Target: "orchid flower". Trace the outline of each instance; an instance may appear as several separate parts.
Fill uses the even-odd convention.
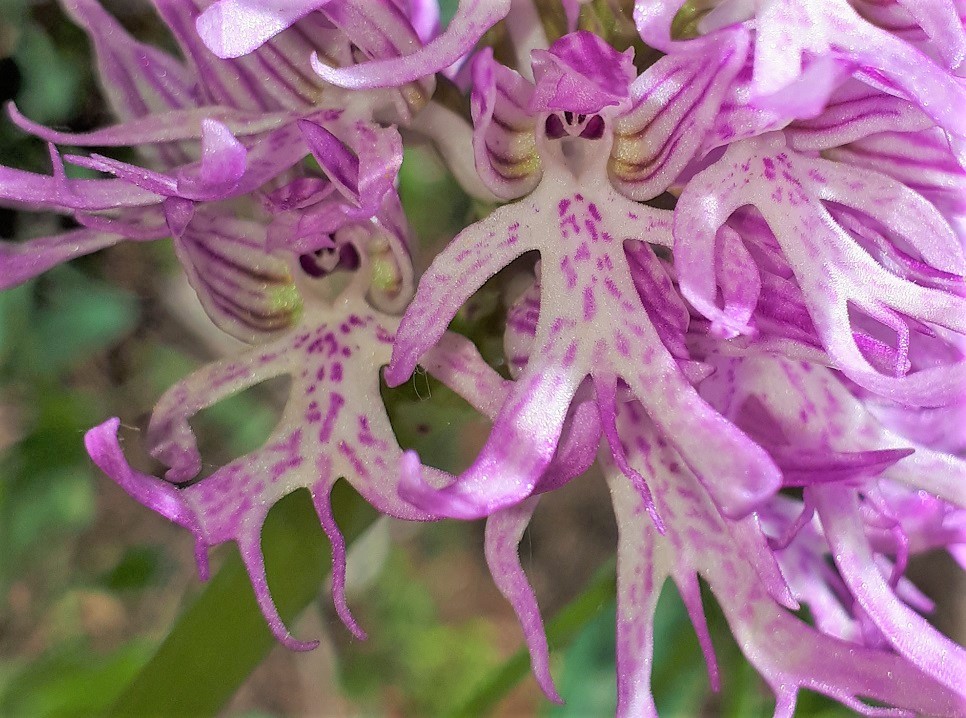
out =
[[[398,319],[374,309],[366,299],[374,268],[368,252],[380,249],[378,237],[355,225],[335,234],[334,247],[300,256],[292,270],[304,300],[302,320],[283,337],[235,357],[207,365],[172,386],[156,405],[146,434],[151,453],[168,467],[164,479],[141,473],[127,464],[117,436],[119,419],[111,419],[87,433],[86,446],[94,462],[136,500],[195,534],[199,575],[207,579],[207,548],[228,540],[237,543],[264,616],[277,640],[293,650],[311,650],[318,643],[295,640],[283,624],[269,592],[261,548],[261,527],[272,505],[299,487],[308,489],[333,551],[333,592],[337,613],[352,633],[362,639],[365,635],[350,614],[344,594],[346,562],[345,544],[329,504],[329,494],[337,479],[344,477],[381,513],[412,521],[433,518],[397,497],[396,478],[403,454],[397,443],[379,394],[379,370],[388,360]],[[276,428],[262,447],[217,469],[212,475],[185,486],[201,471],[201,458],[188,420],[201,410],[268,379],[283,375],[291,376],[289,398]],[[471,343],[457,335],[449,335],[427,363],[438,377],[486,411],[493,397],[505,393],[502,378],[486,365]],[[441,472],[425,466],[441,485],[449,479]]]
[[[488,515],[531,496],[554,453],[568,409],[586,378],[591,379],[607,440],[620,466],[626,466],[614,423],[619,383],[625,383],[676,445],[728,515],[740,515],[779,487],[778,469],[758,447],[719,417],[697,394],[689,378],[688,358],[671,355],[633,282],[628,254],[646,266],[658,261],[648,243],[669,247],[671,213],[632,202],[614,187],[606,174],[617,121],[634,110],[631,87],[635,74],[630,55],[618,53],[590,33],[577,32],[560,39],[547,51],[534,51],[535,86],[481,54],[474,70],[484,88],[491,73],[501,92],[494,107],[486,106],[487,97],[477,98],[477,157],[497,193],[507,196],[533,189],[521,202],[505,206],[458,236],[434,261],[422,280],[400,327],[387,377],[391,385],[408,378],[420,356],[440,337],[457,309],[483,282],[524,252],[538,250],[541,257],[541,308],[532,355],[497,418],[488,443],[472,467],[444,490],[431,490],[409,473],[401,490],[416,503],[434,513],[468,518]],[[646,502],[649,492],[643,476],[627,467]],[[743,480],[719,484],[714,477],[725,475]]]
[[[345,597],[346,546],[328,497],[342,477],[381,513],[410,521],[486,518],[485,557],[495,583],[518,616],[538,685],[558,702],[539,605],[520,558],[520,543],[541,499],[600,463],[618,523],[617,627],[618,715],[656,716],[651,684],[657,599],[669,579],[676,586],[697,634],[714,690],[721,682],[699,582],[714,594],[741,649],[775,694],[775,716],[791,718],[801,689],[820,692],[865,715],[966,716],[966,652],[924,619],[933,604],[906,575],[912,556],[937,549],[966,564],[966,103],[966,4],[961,0],[644,0],[628,4],[647,54],[586,29],[585,0],[562,0],[559,39],[534,0],[461,0],[444,28],[435,0],[153,0],[180,49],[177,57],[134,40],[95,0],[60,0],[92,41],[104,92],[119,123],[83,134],[47,129],[8,107],[13,123],[50,144],[50,176],[0,166],[0,201],[70,215],[80,226],[52,237],[0,244],[0,289],[117,242],[171,238],[184,270],[216,325],[255,347],[195,370],[160,397],[144,437],[164,476],[143,473],[127,462],[116,417],[87,432],[86,447],[95,463],[137,501],[195,535],[198,572],[206,578],[209,547],[237,543],[261,610],[276,639],[295,651],[316,645],[291,636],[271,598],[260,533],[271,506],[290,492],[307,488],[332,548],[332,590],[337,613],[354,636],[364,637]],[[459,476],[433,468],[397,443],[378,387],[384,365],[387,384],[400,385],[421,365],[493,422],[483,449]],[[398,180],[406,145],[430,138],[482,217],[458,233],[418,279]],[[282,416],[263,446],[205,475],[191,421],[197,412],[278,375],[292,380]],[[449,323],[480,286],[511,265],[526,279],[506,312],[504,379]],[[92,153],[62,156],[55,146],[136,148],[136,163]],[[64,162],[108,176],[72,179]],[[495,47],[479,42],[499,22]]]
[[[922,109],[941,128],[960,140],[966,136],[966,122],[958,109],[966,103],[966,89],[953,73],[966,56],[966,33],[963,29],[962,7],[953,0],[938,0],[932,3],[910,2],[884,3],[888,7],[876,9],[881,3],[841,0],[717,0],[713,2],[688,4],[698,36],[685,43],[673,37],[674,20],[683,6],[681,0],[660,0],[635,3],[635,20],[645,43],[673,54],[680,45],[701,44],[723,31],[731,32],[736,25],[748,28],[755,35],[751,59],[754,74],[750,83],[748,103],[780,109],[795,106],[798,118],[820,113],[832,92],[846,79],[852,76],[882,91],[909,100]],[[934,62],[928,54],[902,36],[902,29],[916,29],[928,39],[940,61]],[[897,22],[886,20],[890,13],[903,19]]]
[[[3,255],[11,258],[0,275],[3,286],[11,286],[60,263],[126,239],[142,241],[174,236],[175,249],[206,310],[219,327],[248,342],[271,340],[291,326],[299,306],[288,267],[266,249],[266,230],[253,205],[249,220],[238,221],[236,208],[219,207],[219,202],[256,194],[298,165],[311,149],[298,123],[305,117],[347,136],[357,124],[384,120],[407,122],[432,90],[431,79],[396,83],[400,89],[354,93],[328,86],[307,67],[312,52],[324,53],[329,61],[342,65],[354,63],[350,43],[366,52],[370,26],[384,27],[389,38],[377,55],[396,58],[420,42],[407,18],[380,3],[367,3],[364,20],[342,17],[344,3],[334,3],[326,19],[312,14],[245,57],[228,61],[213,56],[194,33],[193,25],[202,10],[191,0],[158,0],[156,8],[182,48],[184,62],[136,41],[94,0],[64,0],[65,9],[91,38],[108,99],[121,124],[83,134],[62,133],[32,123],[11,106],[11,118],[26,130],[50,142],[87,146],[136,146],[157,169],[148,169],[96,155],[66,157],[74,164],[115,175],[120,181],[68,180],[53,149],[54,177],[48,178],[0,167],[0,198],[74,214],[82,229],[18,245],[2,244]]]
[[[719,307],[713,294],[718,281],[712,260],[715,238],[729,216],[741,206],[752,205],[768,224],[801,288],[813,322],[835,366],[872,391],[904,403],[933,406],[956,400],[966,384],[963,364],[929,365],[912,372],[908,357],[918,333],[928,339],[935,334],[927,325],[966,334],[966,302],[959,292],[966,265],[962,244],[936,207],[899,182],[882,174],[791,151],[779,132],[731,145],[723,157],[690,181],[678,203],[675,227],[675,258],[684,294],[701,313],[722,325],[722,332],[736,334],[751,331],[733,316],[729,307]],[[878,246],[873,252],[866,248],[873,240]]]

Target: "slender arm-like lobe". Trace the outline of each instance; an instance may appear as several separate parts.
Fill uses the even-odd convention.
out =
[[[539,206],[525,201],[499,208],[482,221],[463,230],[435,259],[420,281],[414,299],[400,325],[390,364],[386,371],[386,379],[390,386],[397,386],[408,378],[427,349],[438,341],[462,304],[489,279],[518,256],[537,248],[539,240],[530,229],[531,218],[542,210]]]

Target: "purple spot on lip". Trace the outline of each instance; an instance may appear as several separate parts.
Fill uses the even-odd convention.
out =
[[[584,139],[595,140],[600,139],[604,133],[605,124],[603,119],[598,115],[593,115],[579,135]]]
[[[545,121],[545,131],[547,136],[551,139],[559,139],[567,135],[566,130],[560,118],[557,114],[550,114]]]

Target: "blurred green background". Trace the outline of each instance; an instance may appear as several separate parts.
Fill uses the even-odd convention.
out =
[[[190,536],[139,506],[93,469],[82,448],[83,431],[111,416],[121,416],[127,450],[145,470],[160,471],[137,447],[152,404],[169,385],[201,363],[234,347],[198,318],[198,309],[178,277],[171,247],[163,242],[110,248],[0,295],[0,716],[165,715],[478,715],[605,716],[615,707],[613,560],[616,532],[601,477],[591,475],[546,499],[522,546],[523,560],[550,621],[555,676],[567,705],[555,708],[542,698],[530,676],[516,619],[486,575],[480,525],[403,526],[379,521],[347,488],[338,494],[339,519],[353,543],[350,603],[371,638],[358,643],[338,624],[324,588],[328,553],[306,497],[296,494],[273,510],[265,538],[273,589],[295,635],[324,641],[314,654],[294,654],[274,645],[258,614],[234,547],[212,552],[218,576],[206,587],[193,574]],[[82,131],[110,122],[98,95],[85,36],[67,21],[55,3],[0,0],[0,100],[14,99],[29,118]],[[770,716],[772,700],[735,645],[709,596],[709,618],[723,673],[723,694],[711,695],[700,651],[678,596],[669,588],[658,606],[655,691],[663,716]],[[460,400],[423,376],[386,396],[400,440],[445,469],[465,466],[487,428]],[[401,176],[401,194],[426,257],[478,212],[427,149],[408,152]],[[259,386],[204,413],[197,423],[205,460],[216,465],[248,451],[269,433],[284,395],[284,386]],[[477,295],[457,323],[498,363],[506,289],[514,277],[501,276]],[[25,136],[0,120],[0,163],[40,172],[49,170],[44,144]],[[61,217],[0,210],[0,237],[22,239],[50,234],[69,226]],[[169,47],[171,42],[145,2],[107,3],[138,36]],[[848,715],[817,696],[802,696],[800,716]]]

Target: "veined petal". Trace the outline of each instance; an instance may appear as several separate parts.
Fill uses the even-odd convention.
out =
[[[360,202],[360,165],[358,156],[354,153],[338,138],[321,125],[302,119],[298,124],[310,150],[329,179],[345,198],[358,206]]]
[[[487,48],[480,52],[473,61],[472,70],[474,83],[471,98],[471,109],[474,126],[473,145],[477,171],[489,190],[502,199],[515,199],[530,193],[538,184],[542,176],[541,164],[535,141],[536,117],[528,110],[534,88],[525,78],[494,60],[491,49]]]
[[[960,66],[966,56],[966,9],[956,0],[898,0],[886,4],[872,0],[858,0],[855,4],[857,9],[864,17],[878,26],[907,40],[917,40],[927,38],[948,67],[954,69]]]
[[[268,2],[249,0],[219,0],[208,7],[197,17],[196,26],[199,35],[207,47],[218,57],[224,59],[235,58],[253,51],[309,13],[326,4],[329,0],[275,0]]]
[[[287,264],[283,259],[268,252],[266,248],[265,226],[237,218],[224,212],[213,210],[202,210],[194,215],[174,244],[176,251],[189,280],[208,314],[221,329],[247,343],[259,343],[277,336],[293,326],[301,309],[301,303]]]
[[[955,213],[966,211],[966,171],[954,155],[944,134],[935,129],[917,132],[885,132],[865,137],[846,145],[827,150],[823,155],[829,159],[870,169],[898,180],[911,189],[920,193],[948,212]]]
[[[85,30],[92,43],[96,57],[101,88],[115,116],[124,121],[146,118],[167,111],[191,110],[201,104],[197,79],[183,63],[157,48],[139,42],[130,36],[120,23],[99,4],[98,0],[63,0],[61,4],[74,21]],[[149,156],[168,166],[188,161],[189,153],[185,147],[173,144],[146,151]]]
[[[907,100],[884,93],[853,80],[847,83],[831,97],[824,111],[815,117],[794,122],[785,131],[790,146],[799,151],[824,150],[847,144],[879,132],[892,131],[905,133],[928,129],[934,123],[923,111]]]
[[[281,110],[306,110],[318,105],[324,87],[310,70],[308,59],[312,52],[338,52],[332,48],[334,33],[323,20],[310,15],[301,19],[296,27],[281,32],[256,50],[236,59],[221,59],[206,47],[196,28],[199,15],[210,4],[205,0],[152,0],[158,13],[172,32],[184,55],[194,68],[204,104],[214,104],[255,111],[270,112]]]
[[[451,65],[469,52],[484,33],[506,15],[510,6],[510,0],[461,0],[456,13],[444,32],[415,52],[391,59],[381,59],[344,68],[333,68],[320,61],[316,55],[312,57],[313,68],[327,83],[349,89],[369,89],[383,87],[396,87],[433,74]]]
[[[84,29],[94,46],[102,88],[114,114],[123,120],[135,119],[170,110],[192,109],[198,105],[195,77],[179,61],[156,48],[138,42],[131,37],[116,19],[102,8],[97,0],[62,0],[61,4],[74,21]]]
[[[699,50],[666,55],[646,70],[631,86],[631,106],[614,120],[614,139],[608,168],[611,180],[620,192],[636,200],[650,199],[664,192],[702,149],[730,84],[743,64],[748,48],[747,31],[738,30],[722,36]]]
[[[633,48],[620,54],[599,36],[587,31],[579,31],[562,36],[546,50],[533,49],[531,62],[535,80],[535,88],[530,104],[531,111],[538,112],[568,111],[586,114],[595,114],[607,107],[620,105],[629,99],[629,86],[636,74],[633,62]]]

